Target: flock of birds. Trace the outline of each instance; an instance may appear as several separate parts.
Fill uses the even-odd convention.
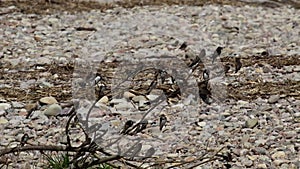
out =
[[[199,82],[198,81],[199,95],[203,102],[207,104],[212,104],[211,91],[209,88],[209,84],[208,83],[210,79],[210,70],[208,69],[204,69],[202,73],[202,77],[203,81]],[[142,119],[138,122],[134,122],[133,120],[129,120],[125,122],[124,126],[120,133],[126,135],[134,135],[141,132],[147,128],[148,122],[146,119]],[[187,66],[191,69],[191,73],[194,72],[199,65],[203,64],[202,60],[205,56],[206,54],[204,48],[200,53],[199,55],[195,56],[191,63]],[[171,82],[175,84],[176,84],[176,80],[165,71],[161,70],[157,71],[157,72],[162,82],[164,82],[167,76],[171,78]],[[159,116],[159,127],[160,131],[163,131],[163,129],[166,125],[168,121],[167,117],[164,113]],[[224,47],[217,47],[217,48],[211,56],[210,58],[212,61],[212,65],[216,60],[221,54],[223,48],[224,50]],[[235,69],[234,72],[236,73],[241,69],[242,65],[241,59],[237,57],[236,56],[234,65]],[[186,50],[188,46],[185,42],[178,48],[181,50]],[[230,67],[229,65],[224,65],[224,72],[226,73],[229,71]],[[167,95],[165,90],[164,92],[167,96],[167,97],[171,95],[170,91]],[[174,91],[177,92],[175,93],[180,95],[180,91]],[[153,89],[153,85],[151,88],[151,85],[149,88]],[[157,82],[153,84],[157,85]],[[180,90],[179,87],[178,90]]]

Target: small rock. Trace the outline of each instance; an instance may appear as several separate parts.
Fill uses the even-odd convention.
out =
[[[144,96],[136,96],[132,98],[132,100],[134,103],[143,102],[147,100]]]
[[[158,98],[160,96],[158,95],[150,95],[152,94],[148,95],[147,94],[147,98],[152,101]]]
[[[51,97],[44,97],[40,99],[40,102],[44,104],[49,105],[53,104],[58,103],[56,99],[55,98],[50,96]]]
[[[103,96],[97,103],[107,104],[109,100],[110,99],[106,96]]]
[[[249,104],[249,102],[241,100],[240,99],[237,103],[237,105],[244,105]]]
[[[280,95],[273,95],[269,97],[268,102],[272,104],[272,103],[276,103],[280,98]]]
[[[24,104],[20,102],[16,102],[15,101],[11,102],[13,108],[19,108],[17,109],[24,108]]]
[[[9,109],[10,107],[11,109],[11,105],[8,103],[0,103],[0,111]]]
[[[257,167],[259,169],[267,169],[268,168],[266,164],[262,163],[260,164],[258,164]]]
[[[272,159],[280,159],[285,158],[286,155],[284,151],[279,151],[277,152],[276,152],[273,154],[271,156]]]
[[[268,141],[264,139],[259,139],[255,141],[256,146],[261,146],[266,145],[264,144]]]
[[[6,118],[2,117],[0,119],[0,124],[4,124],[8,123],[8,120]]]
[[[220,114],[225,117],[225,118],[231,116],[231,113],[227,111]]]
[[[55,116],[61,113],[62,111],[62,109],[60,105],[56,104],[53,104],[49,106],[44,112],[45,115],[50,116]]]
[[[253,150],[255,154],[260,155],[266,155],[267,151],[265,148],[261,147],[255,147],[257,148],[253,148],[255,149]]]
[[[295,136],[297,136],[297,132],[295,131],[288,131],[284,132],[284,134],[286,139],[290,139],[294,137]]]
[[[253,162],[250,160],[246,158],[242,158],[241,163],[245,165],[247,167],[249,167],[253,165]]]
[[[258,123],[258,119],[256,118],[252,119],[247,120],[245,124],[246,128],[254,128]]]
[[[206,122],[202,121],[203,122],[197,122],[197,125],[201,127],[202,127],[206,126]]]
[[[279,166],[285,163],[287,163],[287,160],[277,159],[272,162],[277,166]]]
[[[113,99],[108,103],[113,104],[126,103],[128,102],[124,99],[114,99],[116,98]],[[105,97],[105,96],[104,95],[104,97]]]
[[[252,156],[248,155],[246,156],[252,161],[253,161],[257,160],[258,156],[256,155],[250,155]]]
[[[136,96],[136,95],[130,92],[124,92],[123,97],[127,99],[131,99]]]
[[[178,157],[178,154],[174,153],[171,153],[166,156],[169,158],[174,158]]]
[[[188,156],[190,157],[187,157],[183,160],[186,162],[191,162],[195,160],[197,158],[193,156]]]

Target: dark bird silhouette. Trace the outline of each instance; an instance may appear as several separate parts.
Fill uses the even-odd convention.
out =
[[[161,115],[160,116],[160,122],[159,127],[160,125],[160,131],[162,131],[163,127],[166,125],[167,119],[165,115],[163,114]]]
[[[199,91],[199,95],[203,102],[205,102],[207,104],[211,104],[210,95],[211,97],[211,92],[208,88],[208,81],[202,81],[204,82],[199,82],[198,85]]]
[[[230,68],[230,65],[228,64],[227,63],[224,67],[224,72],[225,74],[229,72]]]
[[[26,133],[22,136],[21,141],[21,146],[24,146],[27,142],[29,139],[29,135]]]
[[[219,55],[220,57],[223,47],[217,47],[217,48],[213,54],[212,57],[212,62],[213,64],[215,60]]]
[[[142,121],[137,124],[135,129],[133,133],[136,134],[140,132],[141,132],[147,128],[148,122],[147,120],[144,120]]]
[[[241,59],[239,58],[235,58],[235,73],[236,73],[240,70],[242,66]]]
[[[183,42],[181,46],[178,48],[181,50],[185,50],[187,47],[187,43],[185,42]]]
[[[202,49],[199,55],[197,55],[193,61],[189,66],[191,68],[197,67],[200,62],[201,64],[201,58],[205,57],[206,53],[204,49]]]
[[[199,95],[203,102],[209,105],[212,103],[210,99],[209,95],[205,94],[201,94],[201,92]]]
[[[121,134],[128,134],[129,130],[129,128],[133,126],[134,122],[135,121],[129,120],[127,121],[126,122],[122,131],[121,130]]]

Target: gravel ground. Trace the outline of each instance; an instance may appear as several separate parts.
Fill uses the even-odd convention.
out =
[[[4,133],[0,140],[1,148],[18,146],[23,135],[27,133],[30,138],[27,144],[40,145],[64,145],[64,128],[68,118],[56,115],[64,114],[70,110],[69,102],[80,99],[81,103],[90,106],[97,96],[87,93],[92,92],[89,85],[79,86],[85,79],[86,74],[91,72],[108,79],[112,77],[118,80],[112,83],[113,87],[125,71],[137,69],[136,64],[161,63],[161,67],[188,70],[189,57],[193,57],[205,49],[207,56],[211,56],[219,45],[225,47],[216,62],[204,61],[204,67],[211,70],[211,80],[213,95],[218,101],[209,105],[200,100],[196,100],[193,93],[188,93],[181,104],[169,105],[165,102],[155,108],[146,120],[154,122],[146,131],[135,136],[122,137],[120,144],[122,148],[135,143],[131,140],[139,138],[143,144],[143,151],[152,146],[156,147],[154,158],[157,164],[161,159],[174,161],[181,160],[188,162],[195,160],[202,155],[204,148],[212,153],[226,146],[220,153],[225,156],[231,155],[230,159],[216,160],[196,168],[224,168],[229,165],[233,168],[300,168],[300,156],[299,152],[300,142],[300,56],[300,13],[296,2],[288,1],[293,7],[274,2],[252,4],[222,2],[191,5],[157,5],[133,6],[135,2],[117,6],[94,3],[84,6],[80,3],[69,2],[72,7],[61,10],[65,4],[54,1],[32,4],[28,2],[12,3],[8,1],[0,3],[1,36],[0,55],[0,133]],[[92,113],[91,123],[99,122],[110,129],[105,139],[110,139],[123,128],[124,120],[141,118],[141,111],[136,110],[146,107],[144,99],[134,94],[132,101],[119,96],[104,97]],[[17,155],[13,154],[2,156],[0,162],[8,160],[10,168],[41,168],[46,159],[41,157],[40,152],[22,152]],[[162,113],[167,114],[168,122],[163,132],[158,130],[158,116]],[[236,74],[234,70],[234,60],[241,57],[242,67]],[[220,75],[216,72],[226,64],[231,70]],[[201,81],[201,77],[195,72],[190,82]],[[149,100],[159,95],[154,91],[146,96]],[[82,115],[86,115],[87,107],[77,109]],[[84,138],[82,133],[74,142],[79,144]],[[185,41],[188,46],[186,50],[178,49]],[[107,151],[116,152],[116,147],[107,147]],[[167,60],[161,56],[171,56],[177,59]],[[164,169],[172,164],[159,164]],[[43,5],[49,9],[36,10]],[[131,104],[135,98],[138,105]],[[82,63],[90,64],[87,69]],[[119,115],[114,117],[109,113]],[[202,68],[196,70],[201,72]],[[150,160],[148,164],[154,163]],[[36,106],[37,101],[41,102]]]

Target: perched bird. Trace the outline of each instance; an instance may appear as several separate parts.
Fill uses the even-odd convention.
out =
[[[27,142],[29,139],[29,135],[26,133],[22,136],[21,141],[21,146],[24,146]]]
[[[185,50],[187,47],[187,43],[185,42],[183,42],[181,46],[178,48],[181,50]]]
[[[213,54],[212,57],[212,62],[213,64],[215,60],[219,55],[220,57],[220,55],[222,51],[223,47],[217,47],[217,48]]]
[[[225,74],[229,72],[230,68],[230,65],[228,64],[227,63],[224,67],[224,72]]]
[[[211,98],[210,100],[211,92],[208,87],[208,81],[202,81],[204,82],[199,82],[198,85],[199,91],[199,95],[203,102],[205,102],[207,104],[211,104]]]
[[[209,96],[210,95],[205,94],[201,94],[201,92],[199,95],[203,102],[204,102],[209,105],[213,102],[211,100]]]
[[[129,128],[133,126],[134,122],[135,121],[129,120],[127,121],[126,122],[122,131],[121,130],[121,134],[128,134],[129,130]]]
[[[241,59],[239,58],[235,58],[235,73],[236,73],[240,70],[242,66]]]
[[[199,55],[195,57],[195,58],[191,64],[188,66],[193,69],[193,68],[197,67],[200,62],[201,64],[201,58],[203,58],[206,54],[205,50],[203,49],[202,49]]]
[[[205,81],[209,80],[209,70],[207,69],[206,68],[203,72],[203,78]]]
[[[147,120],[143,120],[137,124],[135,129],[133,133],[136,134],[140,132],[141,132],[147,128],[148,122]]]
[[[162,131],[163,127],[166,125],[167,119],[165,115],[163,114],[161,115],[160,116],[160,122],[159,127],[160,125],[160,131]]]

